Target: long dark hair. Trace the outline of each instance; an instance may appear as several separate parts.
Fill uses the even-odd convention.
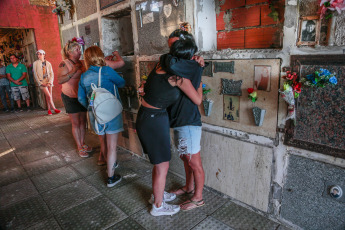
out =
[[[172,45],[170,49],[170,53],[171,55],[179,58],[184,59],[190,60],[198,50],[198,49],[194,40],[195,39],[182,39],[180,38],[179,40],[175,41]]]

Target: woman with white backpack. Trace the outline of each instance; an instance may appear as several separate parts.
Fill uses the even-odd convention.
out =
[[[118,137],[118,133],[123,131],[122,108],[118,91],[118,88],[121,88],[125,86],[125,81],[118,73],[108,66],[106,64],[104,54],[98,46],[93,46],[86,49],[84,55],[85,65],[88,70],[82,74],[79,84],[78,95],[78,100],[84,107],[88,109],[91,124],[96,133],[99,135],[101,146],[101,151],[107,158],[107,173],[108,175],[107,186],[112,187],[121,181],[122,177],[114,172],[118,165],[116,161],[117,156],[116,151]]]

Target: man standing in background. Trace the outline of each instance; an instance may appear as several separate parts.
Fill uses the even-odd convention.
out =
[[[26,79],[25,79],[27,75],[27,70],[25,65],[21,64],[15,54],[11,54],[10,57],[11,64],[6,67],[6,71],[7,77],[10,82],[10,84],[14,100],[17,102],[18,109],[19,111],[23,111],[21,107],[21,96],[24,101],[26,101],[27,107],[27,111],[30,111],[30,97],[28,89],[28,85]]]
[[[0,95],[2,103],[4,108],[3,109],[4,112],[9,112],[9,108],[7,103],[6,94],[7,94],[11,104],[11,111],[14,112],[14,102],[13,97],[11,91],[10,83],[6,75],[6,68],[3,64],[3,62],[4,61],[0,60]]]

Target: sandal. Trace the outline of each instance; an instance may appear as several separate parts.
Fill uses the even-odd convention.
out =
[[[89,154],[84,150],[86,149],[81,148],[83,149],[80,149],[78,150],[79,156],[83,158],[88,157],[89,157]]]
[[[107,164],[106,161],[100,160],[98,160],[97,163],[98,166],[103,166]]]
[[[178,189],[171,192],[169,193],[172,193],[178,196],[180,195],[189,194],[193,194],[194,193],[194,189],[190,191],[187,191],[183,189],[183,187],[179,188]],[[179,193],[178,192],[179,190],[183,191]]]
[[[202,200],[198,201],[194,201],[190,199],[180,205],[180,209],[184,211],[192,210],[193,209],[204,206],[205,204],[206,203]]]
[[[82,146],[82,150],[83,149],[88,153],[89,153],[93,151],[92,147],[89,147],[89,146],[85,144]]]

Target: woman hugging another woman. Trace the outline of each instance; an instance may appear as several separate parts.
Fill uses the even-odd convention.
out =
[[[169,117],[167,112],[167,108],[178,100],[182,92],[187,96],[196,104],[200,104],[202,99],[202,91],[197,92],[189,79],[183,79],[177,76],[173,76],[162,69],[159,63],[148,77],[144,89],[145,94],[142,99],[142,103],[138,113],[136,124],[137,133],[143,148],[144,153],[148,154],[151,163],[154,165],[152,173],[152,182],[153,194],[150,200],[152,204],[151,215],[155,216],[166,215],[172,215],[180,211],[179,205],[172,205],[165,203],[176,198],[175,194],[168,193],[164,191],[165,187],[167,173],[169,168],[169,162],[171,158],[170,141]],[[194,53],[198,50],[194,40],[188,39],[180,39],[171,46],[170,53],[179,58],[189,60],[193,57]]]

